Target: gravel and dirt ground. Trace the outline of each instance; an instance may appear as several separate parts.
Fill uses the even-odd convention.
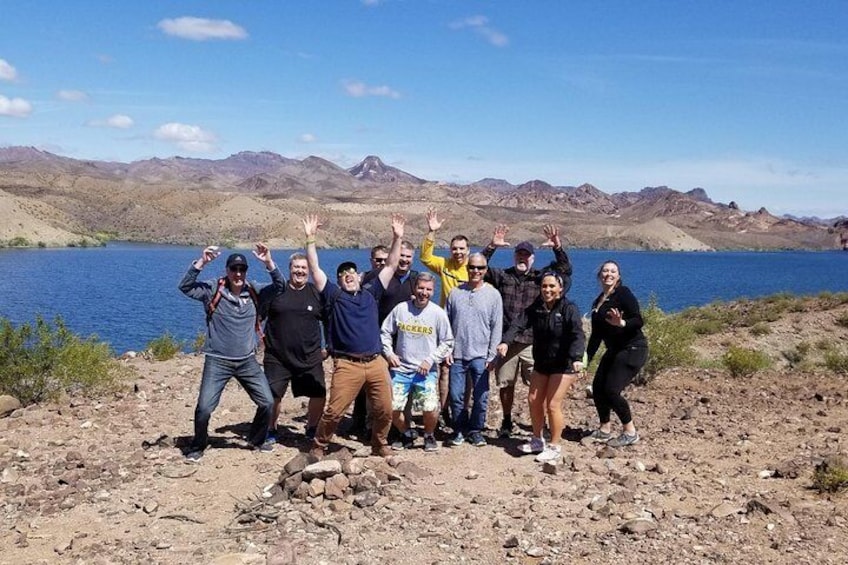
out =
[[[345,476],[310,479],[300,472],[304,405],[287,397],[281,422],[288,432],[271,454],[246,450],[242,437],[253,414],[245,393],[232,382],[212,420],[214,444],[199,464],[185,464],[180,448],[188,439],[203,358],[188,355],[166,362],[129,359],[136,372],[128,391],[96,400],[73,398],[54,404],[23,408],[0,420],[0,564],[49,563],[371,564],[376,563],[844,563],[848,558],[848,499],[845,494],[823,495],[811,488],[814,466],[826,456],[847,452],[848,410],[845,375],[779,368],[747,378],[734,378],[720,369],[666,370],[646,387],[631,388],[628,394],[643,441],[621,451],[579,440],[592,428],[596,415],[582,381],[566,402],[567,436],[562,464],[546,469],[515,449],[522,439],[492,439],[486,447],[463,446],[426,454],[420,447],[383,459],[362,456],[359,442],[342,437],[336,455]],[[845,345],[848,331],[821,319],[847,313],[844,305],[840,311],[797,313],[773,323],[765,346],[773,357],[802,339],[813,342],[822,336]],[[743,340],[742,335],[712,336],[698,345],[702,355],[718,354],[723,344]],[[526,388],[519,385],[518,422],[527,425]],[[488,423],[494,429],[500,421],[500,407],[493,393]]]

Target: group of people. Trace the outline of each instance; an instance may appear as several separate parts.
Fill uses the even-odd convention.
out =
[[[290,255],[288,280],[281,274],[267,245],[257,244],[252,254],[265,265],[272,283],[258,291],[247,282],[247,259],[237,252],[227,258],[225,275],[213,281],[198,281],[201,270],[221,253],[211,245],[192,263],[180,284],[181,292],[204,303],[208,319],[204,369],[195,414],[194,437],[186,452],[187,460],[199,461],[207,445],[209,420],[229,379],[236,378],[258,407],[247,439],[256,450],[273,450],[281,400],[290,384],[294,395],[308,398],[306,433],[312,455],[322,457],[352,402],[354,426],[369,438],[373,454],[381,456],[414,446],[417,438],[411,414],[422,413],[424,451],[439,450],[435,434],[441,422],[452,430],[448,445],[484,446],[491,372],[498,388],[504,415],[497,435],[509,439],[515,432],[512,416],[517,378],[527,383],[533,437],[518,447],[520,452],[535,455],[537,461],[553,461],[561,456],[564,398],[603,343],[606,349],[595,373],[592,390],[600,422],[591,439],[620,448],[640,441],[628,404],[622,393],[648,359],[638,300],[622,282],[618,264],[607,260],[596,273],[602,290],[592,305],[591,332],[587,345],[580,311],[567,297],[573,269],[555,226],[544,225],[545,247],[553,248],[554,260],[543,269],[534,268],[535,246],[526,240],[514,246],[513,265],[503,270],[487,264],[499,247],[506,247],[507,226],[497,226],[490,242],[480,253],[471,253],[467,236],[453,236],[448,257],[435,255],[436,237],[444,222],[433,208],[426,213],[427,230],[418,259],[431,272],[411,270],[415,246],[404,237],[405,217],[391,215],[392,245],[372,248],[370,272],[360,273],[354,261],[340,263],[333,283],[320,265],[315,241],[322,224],[316,215],[304,217],[305,252]],[[333,370],[328,395],[323,367],[326,356],[332,356]],[[255,356],[259,339],[265,340],[264,371]],[[611,417],[613,410],[623,426],[620,435],[613,435]],[[437,279],[441,289],[438,305],[433,301]],[[396,435],[390,445],[389,431],[394,426]]]

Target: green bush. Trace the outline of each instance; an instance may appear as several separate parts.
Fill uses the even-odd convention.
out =
[[[759,322],[751,326],[749,331],[752,335],[757,337],[770,334],[772,331],[771,327],[767,323]]]
[[[813,475],[813,488],[822,493],[834,493],[848,489],[848,465],[842,457],[832,456],[827,458],[821,463],[816,466]]]
[[[7,320],[0,317],[0,392],[14,396],[25,405],[54,399],[64,392],[96,393],[115,388],[126,375],[128,369],[115,360],[108,346],[92,337],[83,339],[69,331],[60,317],[56,318],[52,325],[39,316],[33,324],[24,324],[16,328]]]
[[[202,349],[206,342],[206,335],[207,335],[206,331],[200,331],[196,336],[192,344],[192,349],[197,353],[201,353]]]
[[[824,357],[824,363],[828,370],[842,374],[848,374],[848,354],[841,353],[835,349],[832,349],[825,352]]]
[[[743,377],[752,375],[757,372],[767,369],[771,364],[769,357],[763,352],[751,349],[735,346],[731,346],[722,358],[723,366],[735,377]]]
[[[782,354],[789,364],[790,368],[794,368],[802,364],[805,360],[811,348],[810,344],[807,342],[801,342],[791,349],[782,351]]]
[[[167,331],[165,334],[149,342],[146,348],[156,360],[163,361],[171,359],[175,357],[177,353],[181,352],[183,348],[183,342],[178,340]]]
[[[661,370],[673,367],[692,366],[696,361],[696,355],[692,346],[694,342],[695,336],[692,326],[684,322],[682,316],[673,316],[665,314],[658,306],[656,298],[652,296],[647,307],[643,309],[644,331],[649,343],[649,355],[648,360],[643,370],[643,382],[649,381]]]
[[[839,326],[843,327],[844,328],[848,328],[848,314],[844,314],[835,319],[835,323]]]

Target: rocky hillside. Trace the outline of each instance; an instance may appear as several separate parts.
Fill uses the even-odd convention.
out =
[[[848,550],[848,494],[822,494],[810,488],[815,467],[826,458],[847,453],[848,418],[845,378],[804,363],[736,379],[721,369],[673,369],[662,372],[648,385],[627,392],[642,441],[621,451],[584,440],[598,418],[582,382],[565,401],[567,427],[561,465],[542,466],[516,449],[529,436],[525,386],[518,384],[516,405],[520,436],[503,441],[493,436],[502,416],[497,395],[490,398],[488,446],[444,447],[437,453],[425,453],[420,444],[384,460],[366,456],[371,450],[352,438],[341,437],[327,463],[313,468],[302,455],[305,403],[286,397],[281,418],[282,440],[270,454],[247,450],[243,437],[252,418],[252,406],[242,389],[231,384],[212,420],[212,445],[199,464],[185,464],[179,448],[187,443],[203,359],[190,354],[171,361],[127,360],[135,375],[126,389],[105,399],[69,398],[55,404],[6,410],[0,406],[0,468],[0,564],[104,563],[311,564],[410,563],[548,564],[563,563],[844,563]],[[848,304],[785,312],[768,323],[769,332],[738,328],[713,334],[696,344],[705,361],[713,360],[734,343],[761,349],[776,361],[803,343],[846,343]]]
[[[485,245],[496,223],[509,223],[514,239],[541,240],[540,226],[545,223],[560,224],[571,247],[688,250],[733,249],[835,248],[841,232],[820,223],[773,216],[764,209],[749,213],[732,204],[714,203],[700,187],[684,193],[665,187],[649,187],[637,192],[608,194],[589,184],[560,187],[535,179],[517,187],[499,179],[484,179],[466,186],[423,180],[370,156],[348,170],[320,158],[291,159],[269,152],[242,152],[220,160],[175,157],[124,163],[75,160],[27,147],[0,148],[0,244],[61,245],[93,237],[168,243],[203,244],[210,241],[237,244],[262,239],[276,246],[296,247],[302,238],[299,216],[316,211],[331,220],[323,246],[370,246],[388,239],[387,216],[395,210],[408,215],[410,238],[416,241],[426,229],[422,214],[433,205],[447,217],[443,238],[460,231],[470,236],[474,245]]]

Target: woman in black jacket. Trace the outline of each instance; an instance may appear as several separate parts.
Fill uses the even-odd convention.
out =
[[[580,313],[576,305],[563,296],[563,279],[559,273],[547,272],[541,276],[540,297],[515,320],[504,335],[498,349],[500,356],[505,354],[509,343],[528,326],[533,330],[532,350],[534,361],[534,368],[530,378],[528,397],[533,431],[533,438],[526,444],[519,446],[519,450],[528,454],[537,454],[536,462],[553,461],[562,456],[560,443],[564,424],[562,405],[565,395],[583,370],[583,360],[585,340]],[[551,433],[550,443],[546,445],[542,435],[546,414]]]
[[[615,261],[607,261],[601,265],[597,275],[603,290],[592,304],[591,331],[587,352],[590,362],[603,340],[606,349],[594,377],[592,389],[594,402],[599,416],[600,426],[590,435],[594,439],[614,447],[630,446],[640,440],[632,419],[630,408],[622,392],[644,366],[648,353],[648,343],[642,331],[643,321],[637,299],[629,289],[622,284],[619,266]],[[615,412],[622,424],[624,432],[614,438],[611,429],[611,411]]]

